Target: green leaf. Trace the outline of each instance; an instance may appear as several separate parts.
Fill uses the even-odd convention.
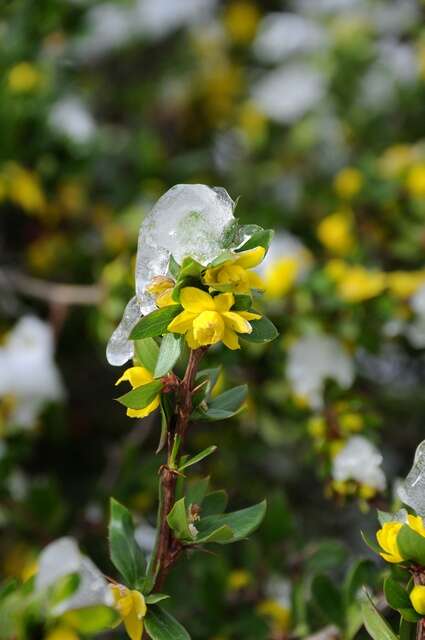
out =
[[[368,595],[366,597],[362,602],[361,605],[364,624],[371,637],[375,640],[398,640],[391,628],[379,613]]]
[[[147,604],[156,604],[159,602],[170,598],[170,596],[165,594],[157,593],[152,593],[152,594],[145,596],[146,605]]]
[[[357,598],[362,587],[369,585],[373,581],[375,569],[375,565],[371,560],[363,559],[355,563],[347,574],[344,584],[344,589],[346,604],[348,605]]]
[[[116,624],[119,620],[116,611],[111,608],[101,605],[89,607],[67,612],[62,618],[65,623],[67,623],[82,634],[95,634],[110,628]]]
[[[338,628],[343,629],[345,623],[345,619],[343,603],[340,592],[338,590],[327,576],[323,574],[319,574],[313,579],[311,589],[314,602],[326,620],[336,625]]]
[[[149,607],[148,613],[145,619],[145,629],[149,636],[153,640],[191,640],[189,634],[179,622],[170,614],[163,609],[157,606]]]
[[[209,390],[212,390],[216,384],[222,369],[220,365],[219,367],[202,369],[197,373],[196,377],[196,381],[198,384],[205,380],[209,380]]]
[[[232,308],[232,311],[236,310],[237,311],[243,311],[248,310],[251,308],[252,304],[252,297],[249,295],[235,295],[235,302]]]
[[[62,577],[58,579],[52,587],[49,594],[49,603],[52,608],[64,600],[72,596],[76,591],[80,583],[80,577],[78,573],[73,573]]]
[[[181,540],[188,541],[193,541],[193,538],[189,529],[188,523],[186,502],[184,497],[177,501],[176,502],[167,517],[167,521],[169,526],[173,531],[176,537]]]
[[[396,610],[405,609],[411,609],[411,604],[410,599],[408,594],[402,586],[396,581],[391,577],[387,577],[384,583],[384,591],[385,597],[388,603],[392,608]]]
[[[277,338],[279,334],[278,331],[272,322],[266,317],[262,315],[261,319],[255,320],[251,320],[250,322],[252,329],[252,333],[248,334],[239,334],[239,337],[244,340],[249,342],[260,343],[264,343],[269,342]]]
[[[192,258],[186,256],[183,260],[180,271],[179,280],[184,278],[189,277],[199,278],[201,273],[204,268],[201,264]]]
[[[156,364],[158,359],[159,349],[158,345],[154,339],[155,338],[145,338],[140,340],[136,340],[134,344],[135,348],[135,352],[137,357],[141,364],[153,374],[155,370]]]
[[[414,640],[416,632],[416,625],[408,622],[402,618],[400,622],[399,632],[399,636],[400,640]]]
[[[177,277],[178,278],[180,271],[180,266],[177,262],[171,254],[168,267],[170,273],[176,281]]]
[[[369,537],[369,535],[362,531],[361,530],[360,534],[363,540],[368,547],[376,553],[379,554],[383,551],[382,550],[377,543]]]
[[[208,516],[200,520],[196,525],[199,531],[198,539],[202,539],[214,532],[225,524],[233,531],[233,537],[225,542],[235,542],[245,538],[258,528],[264,518],[266,510],[266,501],[262,501],[261,503],[238,511],[226,514]]]
[[[311,574],[322,573],[340,566],[347,559],[347,549],[342,543],[337,540],[330,539],[321,541],[310,557],[307,561],[306,566]]]
[[[209,533],[202,535],[198,535],[194,541],[195,544],[202,544],[213,543],[224,544],[228,542],[234,542],[234,535],[232,529],[227,525],[223,525],[218,528],[213,530]]]
[[[153,377],[158,378],[166,374],[172,370],[181,353],[182,349],[183,337],[170,333],[163,337]]]
[[[263,246],[267,251],[274,235],[274,231],[270,229],[265,230],[259,227],[248,240],[240,247],[235,251],[239,252],[254,248],[259,246]]]
[[[409,608],[405,608],[399,609],[399,612],[402,618],[408,622],[410,622],[414,623],[419,621],[422,617],[422,616],[415,611],[411,605]]]
[[[221,394],[208,403],[208,407],[206,411],[196,410],[193,415],[195,418],[199,418],[210,421],[223,420],[234,416],[240,412],[247,396],[248,390],[247,385],[240,385]]]
[[[154,337],[162,335],[167,332],[167,328],[171,321],[181,312],[182,308],[181,306],[176,304],[177,305],[172,305],[156,310],[140,319],[133,329],[130,335],[130,340],[137,340],[150,337]]]
[[[202,503],[202,516],[205,517],[211,515],[223,514],[227,506],[228,500],[228,496],[225,490],[217,490],[206,495]]]
[[[190,505],[193,504],[202,505],[203,501],[208,490],[210,480],[208,476],[203,478],[197,478],[185,483],[186,484],[185,491],[186,504]]]
[[[116,400],[128,408],[135,409],[142,409],[149,405],[161,391],[163,384],[161,380],[154,380],[154,381],[136,388],[117,398]]]
[[[418,562],[420,565],[425,566],[425,538],[416,532],[407,525],[403,525],[397,536],[397,545],[401,555],[404,559]]]
[[[212,445],[197,454],[191,458],[184,462],[185,463],[178,468],[180,472],[189,467],[201,461],[216,451],[218,447],[216,445]]]
[[[144,576],[146,567],[144,556],[135,539],[133,521],[130,512],[122,505],[111,497],[110,508],[109,537],[110,556],[114,565],[124,579],[127,586],[134,588],[139,580]]]

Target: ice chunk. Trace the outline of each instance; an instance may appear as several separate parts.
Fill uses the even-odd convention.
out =
[[[223,188],[212,188],[198,184],[181,184],[173,187],[163,195],[143,221],[139,233],[135,280],[136,297],[130,301],[126,308],[122,321],[111,337],[107,349],[107,358],[110,364],[117,366],[123,365],[133,354],[133,345],[128,339],[129,333],[141,315],[146,315],[155,309],[155,301],[146,289],[154,277],[167,275],[171,254],[179,264],[188,255],[205,266],[230,246],[237,244],[235,237],[236,222],[233,214],[235,203]]]
[[[307,400],[312,408],[319,409],[323,406],[323,392],[326,379],[335,379],[342,388],[349,388],[354,380],[354,367],[353,360],[338,340],[330,336],[324,335],[312,335],[303,337],[291,346],[288,354],[287,375],[295,393]]]
[[[372,442],[362,436],[354,436],[348,440],[345,446],[336,456],[333,461],[332,472],[332,477],[337,481],[355,480],[360,483],[376,489],[380,491],[384,490],[386,486],[386,479],[381,467],[383,458],[381,454]]]
[[[422,441],[416,449],[413,465],[405,480],[398,490],[398,495],[402,502],[411,507],[415,510],[417,514],[423,517],[425,516],[425,441]]]
[[[134,351],[133,342],[128,339],[132,329],[139,319],[141,315],[141,311],[139,303],[136,297],[133,297],[128,303],[124,311],[122,319],[109,340],[106,353],[108,362],[114,366],[120,366],[124,364],[134,355]]]
[[[88,557],[82,555],[75,540],[69,537],[63,537],[49,544],[42,552],[39,559],[39,569],[36,579],[35,586],[38,591],[47,589],[56,583],[59,579],[71,574],[79,574],[80,581],[76,591],[69,597],[57,604],[51,614],[59,616],[68,611],[98,605],[104,605],[111,606],[113,603],[110,589],[106,580],[100,571]]]

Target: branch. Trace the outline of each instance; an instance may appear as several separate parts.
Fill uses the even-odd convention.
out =
[[[12,289],[20,293],[31,297],[66,306],[75,305],[97,305],[102,301],[103,295],[103,291],[100,285],[71,285],[47,281],[29,276],[12,269],[4,268],[0,270],[0,288],[7,289]]]

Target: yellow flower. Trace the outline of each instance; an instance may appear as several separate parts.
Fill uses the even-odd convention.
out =
[[[121,585],[115,585],[111,587],[115,602],[116,609],[120,615],[125,627],[127,633],[131,640],[141,640],[144,626],[144,618],[147,612],[147,608],[144,597],[141,593],[135,590],[131,590]]]
[[[415,585],[412,590],[410,594],[410,600],[416,612],[422,615],[425,615],[425,586],[421,585]]]
[[[265,255],[265,249],[261,246],[250,250],[244,251],[234,255],[234,258],[225,262],[217,267],[209,268],[205,271],[202,279],[204,284],[208,285],[210,291],[214,290],[221,291],[231,291],[238,294],[249,294],[252,288],[264,289],[264,284],[258,273],[246,270],[257,266],[263,259]]]
[[[239,113],[239,127],[249,141],[254,143],[263,139],[267,130],[267,119],[261,111],[260,112],[253,103],[248,101],[241,105]]]
[[[339,421],[341,429],[346,432],[358,432],[362,430],[364,425],[363,417],[359,414],[355,413],[347,413],[339,417]]]
[[[248,334],[253,331],[249,321],[259,319],[260,315],[246,311],[230,311],[235,301],[232,293],[226,293],[213,297],[204,291],[193,287],[186,287],[181,290],[180,301],[184,309],[167,327],[170,332],[185,334],[188,345],[193,349],[208,345],[215,344],[221,341],[231,350],[240,348],[237,333]]]
[[[407,175],[406,180],[406,187],[411,196],[422,199],[425,198],[425,163],[421,163],[414,166],[410,169]]]
[[[71,628],[61,625],[56,627],[49,632],[45,638],[45,640],[79,640],[79,636]]]
[[[128,368],[116,383],[116,385],[120,384],[123,381],[129,381],[133,389],[152,382],[154,379],[151,373],[143,367],[139,366]],[[141,418],[145,417],[154,411],[159,405],[160,401],[159,394],[151,403],[142,409],[127,409],[127,417]]]
[[[414,151],[409,145],[403,144],[397,144],[399,145],[394,145],[385,150],[379,162],[379,166],[381,171],[384,176],[391,178],[399,177],[403,173],[404,173],[411,163],[414,157]]]
[[[397,536],[404,523],[395,521],[385,523],[381,529],[376,533],[377,540],[383,551],[380,555],[388,562],[395,563],[401,562],[405,559],[401,555],[397,543]],[[425,538],[425,527],[422,518],[419,516],[414,516],[409,514],[407,517],[407,525],[417,533]]]
[[[377,492],[376,488],[366,484],[361,484],[359,488],[359,497],[365,500],[370,500],[375,496]]]
[[[41,213],[46,207],[46,201],[39,181],[36,175],[20,166],[14,163],[9,163],[6,168],[6,173],[10,198],[14,203],[31,213]]]
[[[27,62],[21,62],[14,66],[10,71],[8,75],[8,88],[13,93],[27,93],[33,91],[39,87],[42,81],[42,74],[31,64]]]
[[[336,192],[340,197],[348,200],[355,196],[361,189],[363,184],[363,177],[360,171],[351,167],[347,167],[339,172],[335,178],[334,183],[334,187]]]
[[[175,283],[172,279],[165,276],[158,276],[153,278],[151,282],[147,288],[147,290],[155,299],[156,304],[160,308],[174,304],[176,304],[172,298],[172,294]]]
[[[295,283],[299,274],[300,268],[300,261],[295,257],[286,257],[278,260],[272,263],[267,267],[265,275],[265,294],[267,298],[272,299],[280,298],[288,293]]]
[[[425,283],[425,270],[420,270],[411,272],[405,271],[396,271],[388,273],[386,277],[389,290],[397,297],[403,299],[409,298],[416,292],[419,287]]]
[[[244,44],[252,40],[255,34],[260,17],[259,11],[255,4],[246,0],[235,0],[226,9],[224,17],[224,23],[227,30],[231,37],[235,42]]]
[[[257,612],[261,615],[270,618],[273,624],[274,631],[282,633],[288,630],[290,622],[290,613],[289,609],[283,606],[276,600],[270,599],[266,599],[257,605]]]
[[[385,274],[379,271],[370,271],[361,266],[356,266],[352,267],[347,267],[343,277],[338,284],[338,291],[341,298],[347,302],[354,303],[360,302],[374,297],[382,293],[385,287]]]
[[[323,219],[318,226],[317,231],[317,235],[321,243],[330,251],[338,255],[345,255],[351,252],[354,246],[354,239],[352,233],[352,222],[350,213],[346,211],[337,211]]]
[[[245,588],[252,582],[252,578],[251,574],[247,571],[241,569],[239,570],[235,570],[230,573],[228,579],[227,586],[230,591],[237,591]]]

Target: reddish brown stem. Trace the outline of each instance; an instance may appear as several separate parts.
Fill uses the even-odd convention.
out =
[[[177,475],[168,465],[163,465],[160,474],[160,478],[162,497],[162,507],[160,518],[159,540],[157,550],[156,566],[158,571],[153,591],[161,590],[169,571],[180,555],[183,547],[180,542],[174,538],[167,522],[167,517],[174,505]],[[169,434],[168,443],[168,462],[170,458],[174,435],[180,436],[182,447],[187,430],[192,409],[192,392],[195,386],[196,373],[200,362],[207,348],[203,347],[190,352],[189,360],[184,377],[178,385],[175,427]]]

